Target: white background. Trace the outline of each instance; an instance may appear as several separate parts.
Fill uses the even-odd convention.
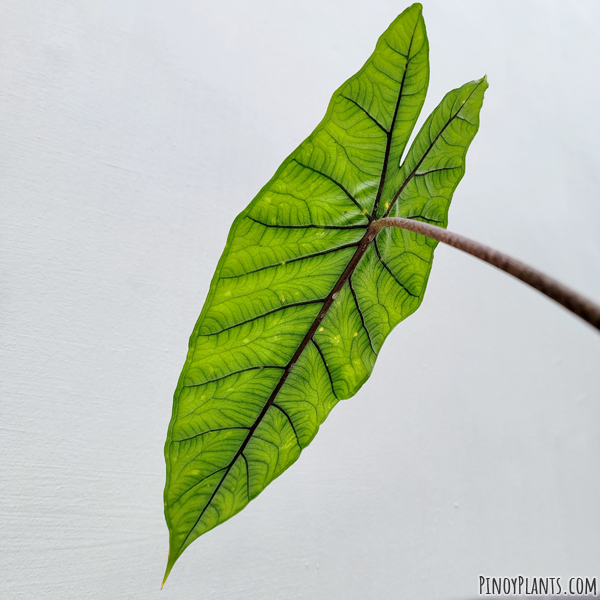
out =
[[[600,552],[600,335],[586,324],[515,280],[451,248],[439,247],[424,304],[387,340],[372,378],[355,398],[339,404],[301,459],[238,516],[196,541],[177,563],[162,593],[159,588],[167,558],[167,531],[162,513],[163,449],[174,390],[191,333],[231,223],[294,148],[321,120],[332,92],[364,63],[380,34],[406,5],[388,0],[175,0],[3,0],[0,7],[0,228],[1,242],[0,599],[47,599],[466,599],[478,595],[478,576],[599,576]],[[600,3],[596,0],[428,0],[424,9],[431,47],[431,85],[421,122],[447,91],[487,73],[490,85],[483,108],[481,129],[469,152],[466,176],[454,197],[449,227],[518,257],[600,301]]]

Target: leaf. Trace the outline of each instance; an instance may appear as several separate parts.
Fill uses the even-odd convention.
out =
[[[450,92],[422,126],[401,168],[399,162],[423,105],[429,78],[428,45],[421,5],[416,3],[402,13],[379,39],[375,51],[360,71],[335,91],[324,118],[311,135],[287,158],[270,181],[234,222],[211,284],[209,295],[190,340],[188,355],[174,397],[173,412],[165,448],[167,471],[165,513],[170,532],[170,551],[165,579],[184,549],[198,537],[236,514],[297,459],[338,401],[354,395],[370,376],[379,350],[393,327],[420,307],[437,243],[403,229],[383,230],[376,238],[368,225],[378,217],[391,215],[415,218],[445,226],[451,197],[464,172],[465,153],[479,126],[479,113],[487,83],[484,78]]]

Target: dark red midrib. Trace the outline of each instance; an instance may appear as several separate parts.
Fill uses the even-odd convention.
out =
[[[233,459],[231,465],[235,462],[243,452],[252,435],[278,394],[297,361],[311,339],[332,305],[340,291],[355,269],[377,232],[370,227],[361,240],[352,258],[342,273],[326,299],[320,311],[294,354],[260,414],[250,430],[246,439]]]
[[[285,370],[258,417],[250,428],[244,441],[226,469],[209,500],[182,543],[178,555],[182,552],[188,539],[204,515],[234,464],[243,453],[258,426],[275,400],[300,356],[317,330],[344,285],[354,271],[358,263],[377,234],[377,231],[370,226],[360,242],[353,256],[342,273],[326,299],[320,311],[294,354],[285,368]]]
[[[382,196],[383,190],[385,184],[392,141],[394,128],[398,113],[402,96],[405,80],[411,58],[411,50],[417,26],[415,25],[406,57],[406,62],[399,90],[398,97],[389,130],[387,132],[387,139],[382,172],[378,189],[371,217],[375,219],[377,216],[378,207]]]

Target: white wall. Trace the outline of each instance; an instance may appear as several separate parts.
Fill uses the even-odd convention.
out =
[[[286,157],[321,119],[333,90],[363,64],[381,33],[406,4],[387,0],[219,0],[105,0],[4,0],[0,6],[1,392],[0,597],[8,599],[311,599],[471,598],[477,595],[478,575],[599,576],[600,337],[592,328],[514,280],[452,249],[439,247],[425,303],[387,342],[371,380],[354,399],[339,404],[303,458],[240,514],[194,543],[179,561],[162,593],[159,589],[167,556],[167,531],[162,514],[163,448],[174,389],[192,329],[232,221]],[[595,0],[427,0],[424,9],[431,43],[432,79],[424,117],[448,90],[487,73],[490,81],[480,131],[469,153],[467,174],[454,198],[450,227],[525,260],[600,301],[600,83],[600,4]]]

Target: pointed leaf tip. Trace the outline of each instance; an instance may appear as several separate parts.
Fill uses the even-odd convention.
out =
[[[176,561],[174,559],[172,562],[170,553],[169,553],[167,565],[165,573],[163,580],[161,584],[161,590],[162,590]]]
[[[414,3],[405,9],[401,14],[405,14],[410,12],[413,11],[417,11],[418,13],[422,13],[423,9],[423,8],[422,4],[417,2],[418,3]]]
[[[489,84],[487,76],[487,74],[486,74],[477,82],[482,85],[484,93],[489,88]]]

